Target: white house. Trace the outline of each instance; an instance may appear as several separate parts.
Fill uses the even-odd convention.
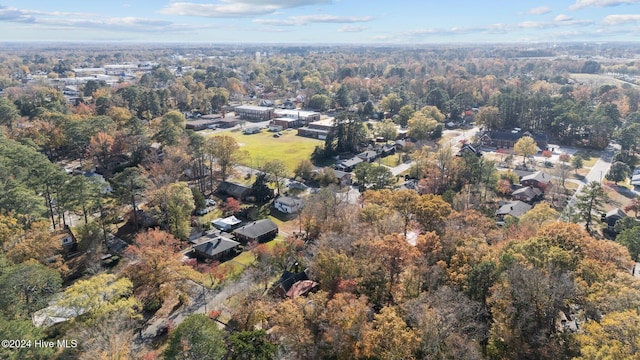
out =
[[[278,210],[284,213],[290,214],[295,213],[301,210],[303,206],[303,200],[295,198],[286,196],[279,196],[274,202],[274,207]]]

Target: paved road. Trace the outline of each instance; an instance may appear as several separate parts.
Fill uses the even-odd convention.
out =
[[[584,186],[589,183],[594,181],[598,182],[602,182],[611,165],[612,152],[604,152],[603,154],[597,161],[586,176],[582,183],[572,197],[568,203],[568,207],[572,207],[575,206],[577,199],[576,197],[580,194]]]

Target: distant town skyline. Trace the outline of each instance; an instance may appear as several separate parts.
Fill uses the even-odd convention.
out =
[[[203,1],[117,0],[113,1],[37,0],[0,0],[0,41],[154,42],[263,43],[424,44],[523,42],[575,42],[638,41],[640,37],[640,0],[473,1],[469,0],[445,1],[424,1],[302,0],[227,0]]]

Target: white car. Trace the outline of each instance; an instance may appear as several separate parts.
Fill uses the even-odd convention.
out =
[[[212,199],[207,199],[206,198],[205,203],[207,207],[212,206],[216,206],[216,201]]]

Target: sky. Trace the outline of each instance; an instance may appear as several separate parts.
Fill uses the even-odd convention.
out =
[[[525,42],[546,43],[575,42],[640,41],[640,0],[550,0],[540,1],[518,0],[402,0],[384,1],[368,0],[129,0],[0,0],[0,41],[63,41],[86,42],[247,43],[368,44],[520,43]]]

